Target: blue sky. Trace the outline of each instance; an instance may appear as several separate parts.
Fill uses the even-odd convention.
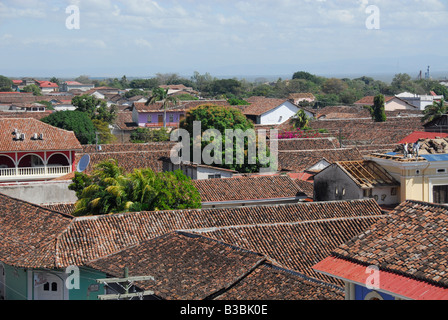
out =
[[[189,76],[195,71],[202,73],[208,72],[215,76],[262,75],[291,75],[300,70],[322,75],[395,73],[406,72],[413,76],[430,65],[432,73],[445,72],[448,78],[448,36],[448,0],[253,0],[249,1],[225,0],[125,0],[121,1],[103,0],[50,0],[46,1],[28,0],[0,0],[0,74],[9,76],[74,77],[81,75],[104,77],[149,77],[159,73],[176,73]],[[79,7],[79,29],[67,29],[66,20],[71,16],[65,10],[70,4]],[[378,8],[380,29],[368,29],[365,24],[370,15],[366,8],[372,5]]]

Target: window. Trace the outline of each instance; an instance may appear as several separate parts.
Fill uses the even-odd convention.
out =
[[[217,179],[221,178],[221,175],[219,174],[209,174],[208,177],[208,179]]]
[[[58,291],[58,284],[56,282],[52,282],[51,285],[51,291],[55,292]],[[50,291],[50,283],[48,282],[46,282],[43,287],[43,290],[46,291]]]
[[[170,114],[169,117],[169,121],[170,123],[174,122],[174,115]]]
[[[366,198],[371,198],[372,196],[372,189],[364,189],[363,192],[363,196]]]
[[[437,169],[437,173],[446,173],[446,169]]]
[[[365,296],[364,300],[384,300],[382,296],[377,292],[375,291],[373,291],[369,293]]]
[[[448,185],[442,185],[440,186],[434,186],[433,189],[433,202],[436,203],[445,204],[443,203],[448,203]]]
[[[391,195],[393,196],[397,195],[397,188],[395,187],[393,188],[391,188]]]
[[[152,115],[148,115],[147,118],[147,123],[152,123]]]

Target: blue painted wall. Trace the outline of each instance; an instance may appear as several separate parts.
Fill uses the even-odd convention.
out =
[[[371,292],[376,290],[371,290],[366,287],[358,285],[355,285],[355,300],[365,300],[365,297]],[[379,292],[376,292],[385,300],[396,300],[394,299],[396,298],[391,295]]]

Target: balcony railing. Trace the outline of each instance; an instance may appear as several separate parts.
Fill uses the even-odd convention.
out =
[[[4,168],[0,169],[0,178],[7,178],[28,177],[54,177],[61,176],[70,173],[72,169],[71,166],[43,166],[41,167],[26,167],[8,168]]]
[[[146,127],[155,128],[163,127],[163,122],[156,122],[154,123],[146,123],[145,125]],[[166,122],[166,127],[178,127],[179,125],[179,123],[177,122]]]

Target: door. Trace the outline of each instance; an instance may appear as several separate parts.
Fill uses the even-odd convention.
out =
[[[163,113],[162,115],[158,115],[158,124],[159,126],[163,126]]]
[[[63,300],[64,282],[61,278],[56,275],[49,273],[36,273],[34,279],[35,279],[34,286],[34,300]]]
[[[4,267],[0,262],[0,300],[5,300],[5,271]]]

